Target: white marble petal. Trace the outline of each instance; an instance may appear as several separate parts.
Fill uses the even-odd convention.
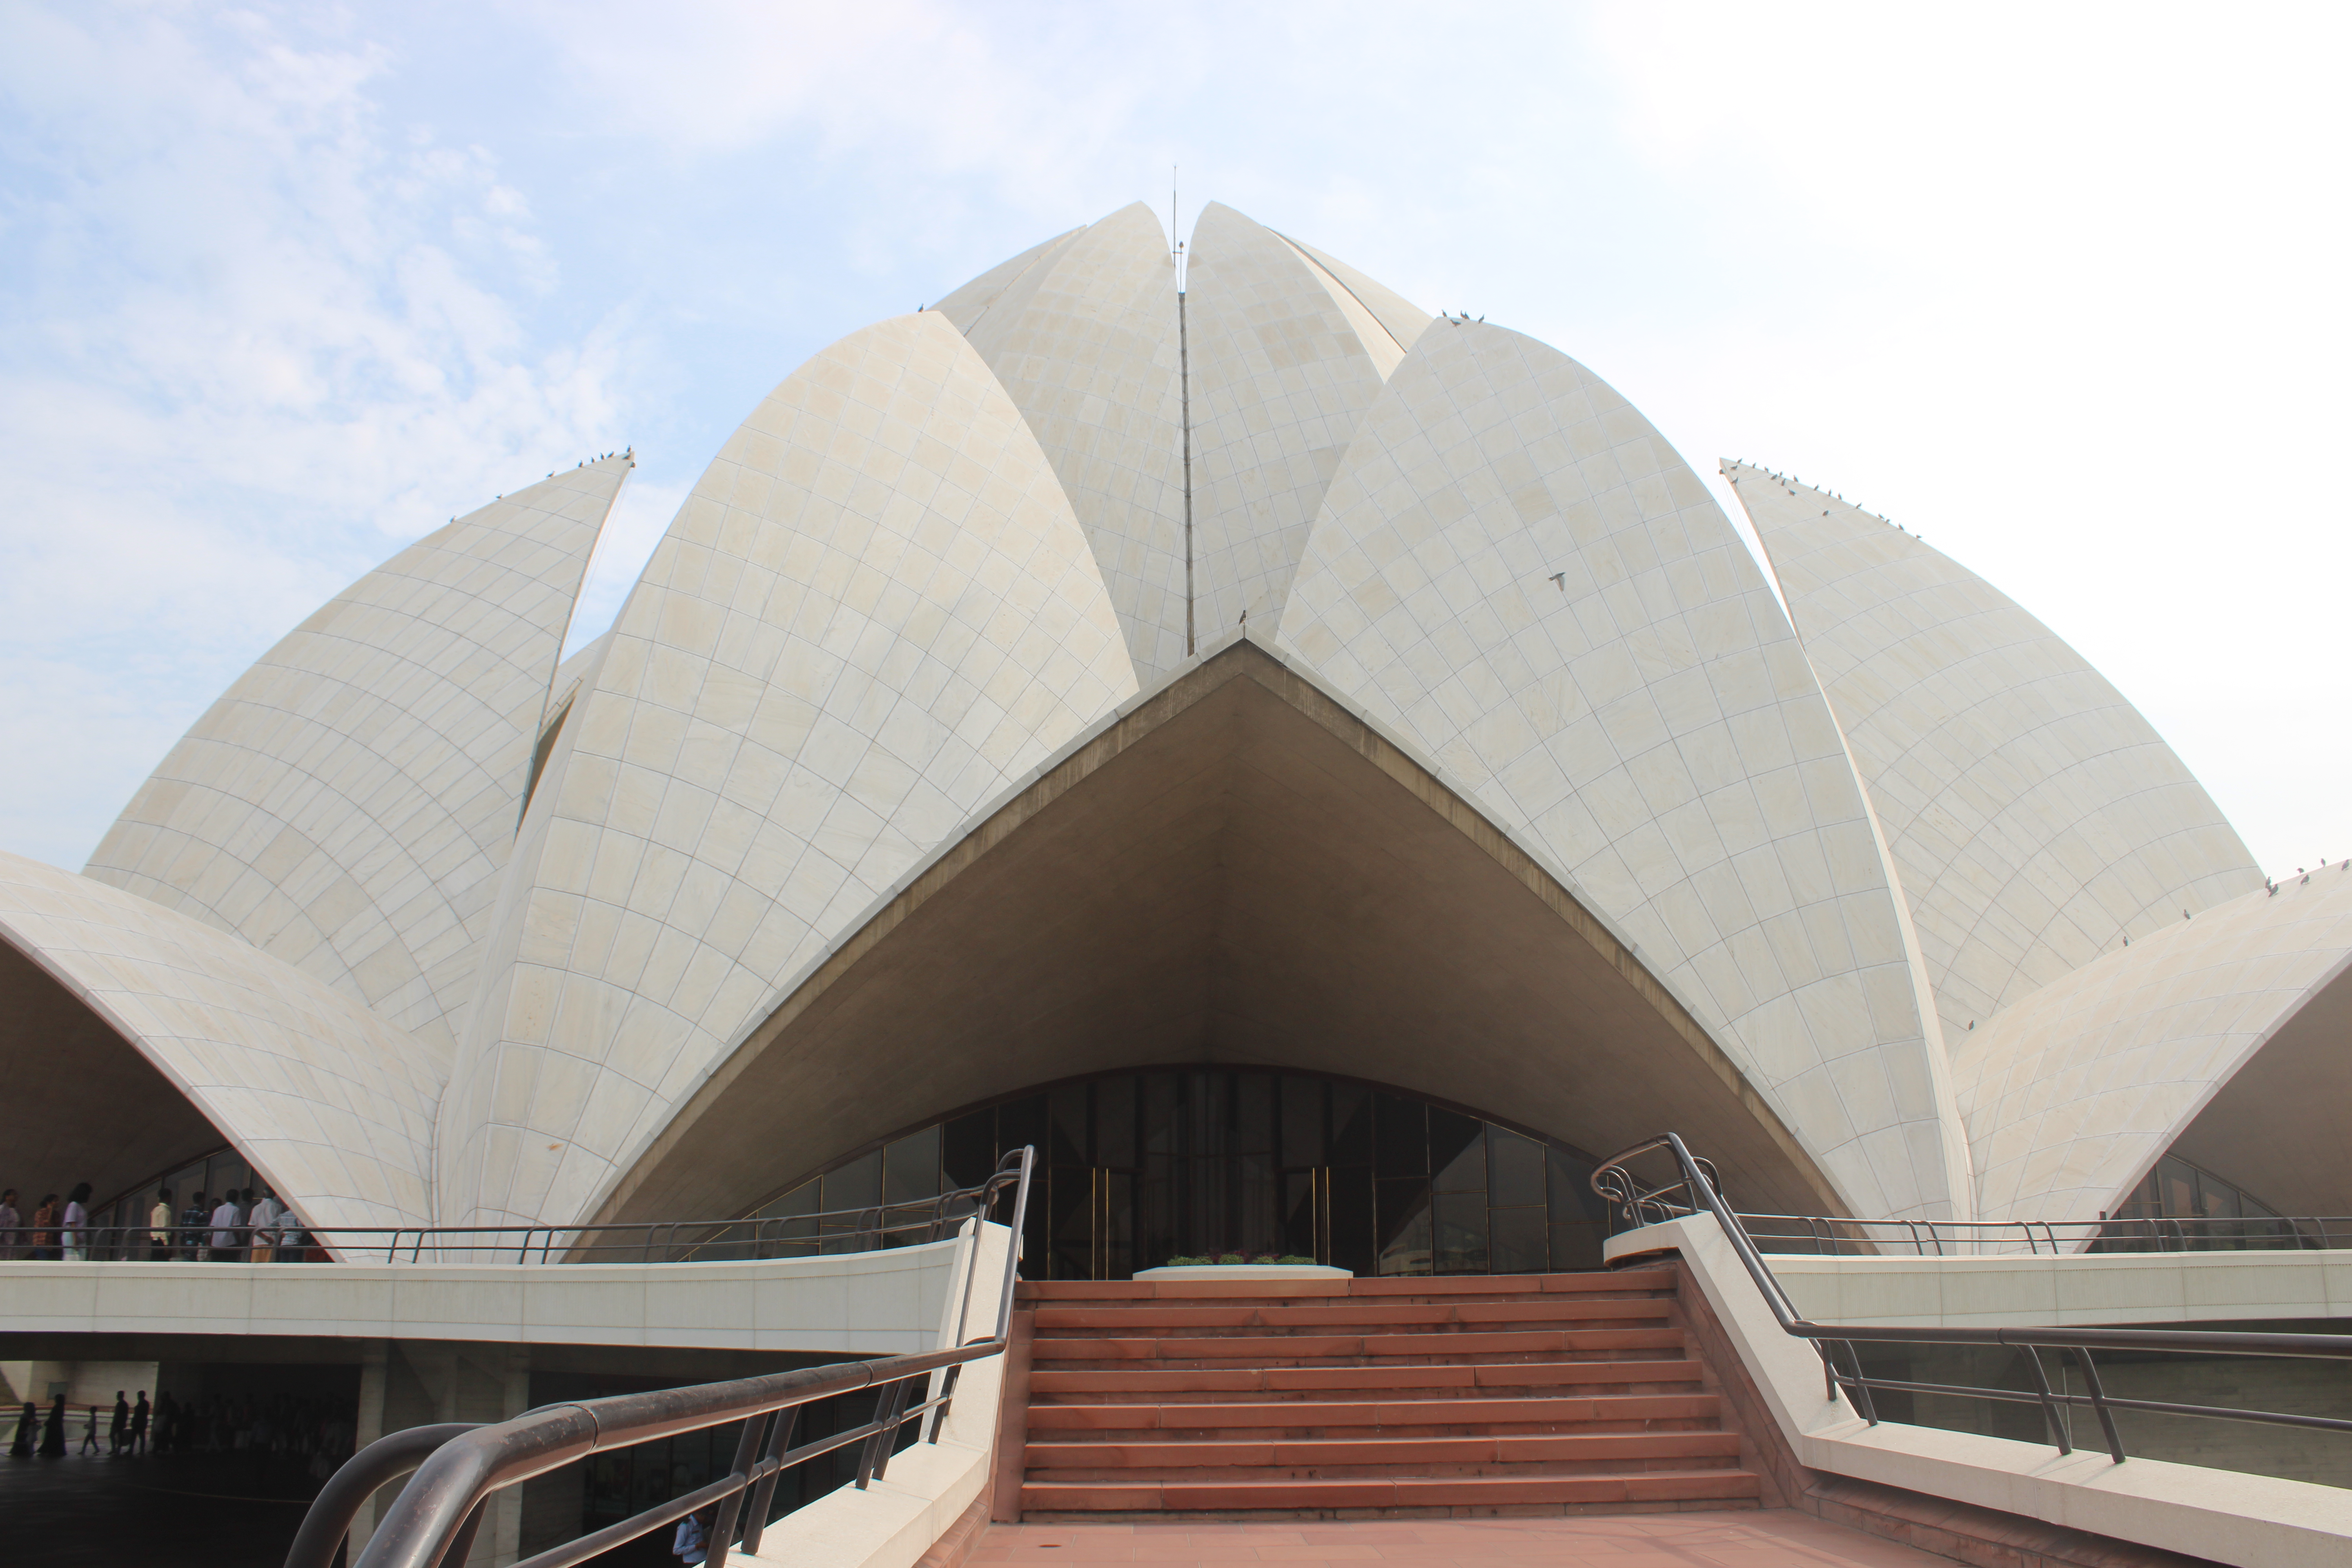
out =
[[[418,1225],[429,1222],[433,1114],[448,1066],[446,1052],[387,1023],[353,1000],[229,933],[104,883],[0,852],[0,938],[46,969],[148,1059],[245,1153],[308,1222],[318,1226]]]
[[[456,521],[372,571],[283,638],[212,706],[142,786],[93,855],[87,874],[230,931],[363,1002],[395,1025],[446,1049],[454,1044],[454,1014],[471,999],[478,950],[515,831],[533,742],[546,711],[551,679],[592,549],[631,464],[619,457],[553,476]]]
[[[1809,658],[1839,719],[1896,865],[1948,1040],[2121,943],[2263,885],[2249,854],[2214,803],[2153,728],[2105,678],[2042,624],[1972,574],[1898,527],[1822,492],[1751,467],[1726,465],[1777,574]]]
[[[1150,210],[1135,203],[1061,243],[964,330],[1020,409],[1061,482],[1096,556],[1139,678],[1149,684],[1180,666],[1185,658],[1183,521],[1178,327],[1173,268],[1165,235]]]
[[[2089,1221],[2115,1209],[2126,1191],[2175,1142],[2215,1093],[2352,959],[2352,873],[2334,864],[2307,878],[2284,879],[2273,896],[2262,888],[2134,938],[2022,999],[1952,1044],[1954,1080],[1978,1169],[1982,1217]]]
[[[1425,331],[1371,409],[1330,487],[1280,626],[1280,645],[1436,762],[1444,776],[1562,872],[1578,896],[1612,922],[1741,1067],[1859,1214],[1964,1218],[1969,1197],[1939,1053],[1925,1032],[1891,891],[1855,780],[1793,636],[1749,555],[1703,486],[1639,413],[1582,367],[1547,346],[1495,326],[1440,322]]]
[[[1206,205],[1194,229],[1188,272],[1188,330],[1191,377],[1195,618],[1203,647],[1249,621],[1264,627],[1278,619],[1325,491],[1362,416],[1382,387],[1381,367],[1312,263],[1279,236],[1219,203]]]
[[[962,834],[976,810],[1138,689],[1119,626],[1080,524],[1027,424],[977,353],[940,312],[920,312],[853,332],[789,376],[725,445],[657,548],[554,747],[500,903],[471,1027],[440,1121],[444,1209],[481,1218],[575,1217],[592,1206],[729,1047],[929,853]]]

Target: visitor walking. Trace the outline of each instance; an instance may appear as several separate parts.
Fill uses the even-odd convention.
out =
[[[85,1431],[77,1457],[99,1452],[100,1445],[98,1433],[99,1405],[93,1405],[87,1407]]]
[[[21,1219],[16,1207],[17,1195],[16,1189],[9,1188],[0,1192],[0,1260],[17,1258],[22,1245],[19,1234]]]
[[[150,1259],[153,1261],[168,1261],[173,1258],[173,1195],[171,1188],[160,1188],[148,1216],[149,1227]]]
[[[84,1181],[75,1186],[68,1197],[61,1225],[62,1257],[67,1260],[83,1261],[88,1259],[89,1218],[87,1204],[92,1194],[91,1184]]]
[[[10,1450],[11,1458],[28,1458],[35,1456],[39,1428],[39,1415],[37,1405],[28,1399],[23,1405]]]
[[[199,1191],[194,1194],[189,1204],[181,1213],[180,1242],[183,1260],[199,1260],[205,1256],[204,1242],[205,1227],[208,1215],[206,1194]]]
[[[279,1241],[278,1224],[285,1211],[278,1203],[272,1191],[265,1188],[258,1202],[255,1204],[250,1217],[252,1228],[252,1261],[257,1264],[271,1262]]]
[[[45,1195],[34,1212],[31,1231],[31,1257],[39,1259],[53,1259],[59,1256],[57,1239],[58,1210],[58,1195],[52,1193]]]
[[[707,1535],[698,1515],[690,1514],[679,1521],[671,1552],[688,1565],[705,1563]]]
[[[67,1449],[65,1428],[66,1413],[64,1394],[55,1395],[45,1420],[39,1452],[42,1457],[65,1457]]]
[[[238,1259],[238,1230],[240,1216],[236,1192],[232,1191],[224,1196],[209,1218],[211,1259],[217,1262],[233,1262]]]
[[[130,1451],[134,1458],[146,1451],[152,1411],[146,1390],[142,1389],[131,1410],[129,1437]]]
[[[109,1433],[109,1451],[110,1456],[121,1456],[128,1440],[131,1409],[123,1390],[118,1390],[110,1421]]]

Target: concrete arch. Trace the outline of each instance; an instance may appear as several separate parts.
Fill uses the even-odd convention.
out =
[[[352,995],[408,1032],[453,1046],[453,1018],[471,998],[478,948],[508,854],[552,674],[590,553],[631,464],[617,457],[550,478],[456,521],[367,574],[285,637],[229,688],[164,759],[94,852],[87,874],[226,930]]]
[[[1822,492],[1746,465],[1726,465],[1781,585],[1807,655],[1835,710],[1888,843],[1934,989],[1947,1042],[2131,938],[2140,938],[2263,884],[2249,853],[2202,786],[2123,694],[2046,626],[1981,579],[1887,521]]]
[[[1603,1152],[1670,1125],[1717,1157],[1741,1203],[1844,1212],[1834,1187],[1730,1058],[1610,930],[1475,806],[1308,677],[1240,640],[1107,722],[954,843],[837,946],[694,1090],[596,1210],[597,1218],[739,1211],[785,1176],[1019,1086],[1084,1073],[1180,1061],[1276,1066],[1366,1079],[1458,1105],[1504,1108],[1517,1125]]]
[[[92,879],[0,853],[0,981],[12,1026],[1,1037],[12,1116],[65,1128],[80,1149],[106,1151],[110,1136],[153,1138],[154,1146],[114,1152],[127,1180],[226,1137],[319,1226],[429,1224],[431,1122],[448,1060],[341,993],[209,925]],[[47,1017],[69,1032],[44,1040],[25,1030],[26,1018]],[[33,1155],[29,1140],[15,1141],[18,1159]],[[75,1173],[103,1186],[101,1170]]]

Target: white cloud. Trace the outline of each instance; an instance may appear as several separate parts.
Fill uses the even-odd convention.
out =
[[[10,847],[74,864],[173,735],[267,642],[397,545],[613,436],[621,346],[608,331],[557,353],[532,349],[509,301],[552,279],[520,194],[502,183],[488,154],[388,132],[370,99],[385,58],[373,47],[299,47],[249,16],[209,28],[172,12],[20,10],[0,75],[13,151],[4,155],[5,233],[18,261],[0,288],[0,447],[16,503],[0,512],[0,684],[20,696],[0,712],[0,797],[55,805],[9,812]],[[123,735],[138,735],[144,764],[123,769]],[[63,706],[33,700],[35,689],[70,694]]]

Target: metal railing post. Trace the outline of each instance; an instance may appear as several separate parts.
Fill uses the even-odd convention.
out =
[[[2074,1347],[2071,1352],[2084,1372],[2086,1386],[2095,1413],[2100,1422],[2113,1462],[2118,1464],[2125,1462],[2126,1456],[2117,1428],[2093,1358],[2088,1347]]]
[[[747,1555],[757,1555],[773,1494],[783,1472],[779,1458],[789,1447],[791,1436],[796,1426],[800,1407],[795,1405],[776,1413],[771,1419],[771,1432],[761,1464],[770,1467],[751,1490],[743,1534],[742,1549]]]
[[[706,1546],[706,1561],[710,1568],[724,1568],[746,1490],[740,1489],[730,1494],[719,1507]],[[749,1489],[758,1451],[761,1433],[770,1417],[748,1417],[743,1423],[730,1475]]]
[[[2073,1452],[2070,1434],[2060,1415],[2046,1374],[2035,1346],[2021,1345],[2030,1366],[2052,1440],[2063,1456]]]

